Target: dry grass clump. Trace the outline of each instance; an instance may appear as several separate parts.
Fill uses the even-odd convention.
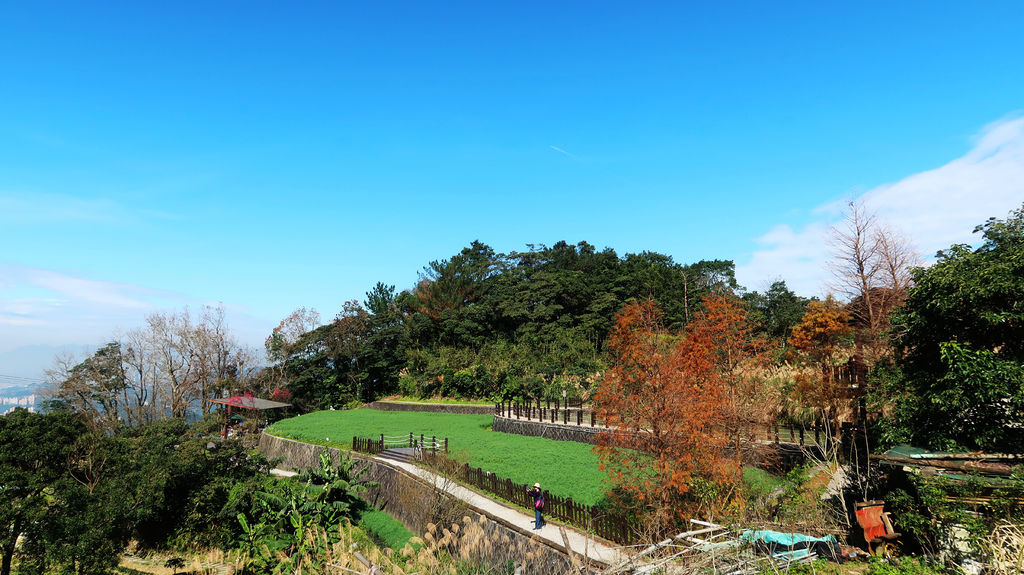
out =
[[[1024,573],[1024,525],[1019,525],[1004,523],[995,527],[989,538],[982,542],[981,549],[987,559],[987,572],[996,575],[1007,575]]]
[[[545,548],[537,542],[517,542],[507,534],[489,533],[487,519],[481,515],[476,521],[465,515],[460,520],[447,526],[429,523],[422,538],[412,538],[405,547],[397,552],[378,548],[357,528],[350,525],[341,527],[337,537],[329,537],[325,531],[314,528],[308,532],[300,552],[280,552],[275,559],[277,566],[275,573],[288,574],[319,575],[351,573],[373,573],[381,575],[455,575],[459,573],[470,573],[474,575],[510,575],[517,564],[526,567],[526,572],[556,575],[569,572],[568,567],[564,569],[544,567],[539,570],[535,563],[546,558]],[[217,563],[231,565],[229,573],[242,571],[249,558],[243,556],[234,558],[222,556]],[[208,567],[209,563],[204,566],[196,565],[195,572],[214,574]],[[370,571],[360,558],[370,562],[377,571]]]

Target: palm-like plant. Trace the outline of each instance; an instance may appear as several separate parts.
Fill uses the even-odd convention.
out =
[[[296,478],[305,483],[312,502],[323,512],[351,517],[352,513],[358,510],[365,504],[359,496],[370,488],[378,486],[377,482],[367,481],[364,477],[370,468],[366,464],[359,465],[345,452],[339,452],[339,460],[336,465],[329,453],[325,450],[319,453],[320,465],[303,470]]]

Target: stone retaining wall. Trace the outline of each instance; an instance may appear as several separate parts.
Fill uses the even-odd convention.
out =
[[[428,524],[437,524],[437,540],[452,529],[453,522],[459,525],[458,532],[465,537],[459,546],[471,546],[475,549],[471,555],[481,560],[497,570],[504,569],[509,560],[523,566],[522,574],[541,575],[570,572],[570,562],[562,552],[545,540],[532,536],[524,527],[516,526],[465,503],[405,471],[368,456],[349,452],[352,457],[367,464],[370,468],[364,478],[381,484],[364,494],[363,498],[374,507],[385,510],[412,531],[422,536],[428,529]],[[337,462],[340,450],[277,437],[262,433],[259,444],[259,451],[269,459],[284,458],[277,466],[282,469],[295,470],[319,464],[319,454],[326,449]],[[477,545],[472,545],[469,526],[474,524],[480,528]],[[532,524],[532,519],[525,518],[524,524]]]
[[[366,407],[373,409],[388,411],[402,411],[425,412],[447,413],[462,414],[492,414],[496,411],[493,405],[471,405],[449,404],[415,403],[376,401],[366,405]]]
[[[492,430],[496,432],[510,433],[528,436],[542,437],[558,441],[572,441],[593,444],[597,435],[604,428],[597,428],[518,419],[495,415]]]

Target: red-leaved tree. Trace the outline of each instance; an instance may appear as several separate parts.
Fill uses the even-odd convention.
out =
[[[612,366],[606,374],[595,397],[596,410],[609,426],[609,430],[599,435],[596,448],[603,469],[607,471],[616,487],[615,495],[620,505],[633,505],[632,511],[646,515],[650,525],[666,527],[692,513],[713,514],[728,489],[724,489],[736,476],[732,462],[724,456],[724,435],[721,430],[726,411],[727,394],[722,376],[717,368],[711,339],[706,331],[681,338],[668,333],[662,324],[660,311],[653,301],[629,304],[620,312],[609,340]]]
[[[766,369],[768,365],[768,341],[756,328],[756,322],[751,318],[746,303],[731,293],[712,293],[702,299],[702,310],[687,328],[686,337],[691,346],[699,345],[709,350],[714,369],[720,378],[724,395],[720,423],[721,430],[728,439],[730,456],[735,459],[737,472],[741,463],[755,463],[759,457],[756,440],[759,431],[775,419],[780,409],[781,397],[778,389],[766,383]]]

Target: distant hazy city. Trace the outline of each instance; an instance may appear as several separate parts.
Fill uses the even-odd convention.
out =
[[[8,413],[19,407],[34,411],[36,396],[30,388],[20,387],[12,387],[0,389],[0,415]]]

